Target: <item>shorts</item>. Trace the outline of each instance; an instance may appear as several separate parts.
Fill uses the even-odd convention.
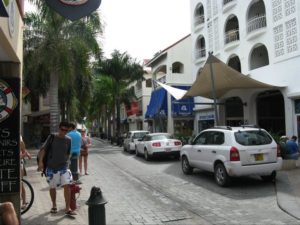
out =
[[[47,168],[46,171],[46,179],[48,183],[50,188],[56,188],[71,184],[73,180],[72,174],[70,170],[65,168],[57,171],[58,170],[55,170]]]

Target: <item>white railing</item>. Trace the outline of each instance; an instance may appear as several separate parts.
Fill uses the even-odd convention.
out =
[[[239,30],[231,30],[225,33],[225,44],[227,44],[231,42],[239,40]]]
[[[266,27],[266,16],[264,15],[260,15],[262,16],[257,16],[250,19],[249,20],[247,24],[247,32],[249,33],[253,31],[261,28]]]
[[[196,26],[204,23],[204,15],[198,15],[195,17],[194,24]]]
[[[201,58],[206,57],[206,49],[204,48],[198,48],[200,49],[196,49],[195,54],[195,58],[197,59]]]
[[[225,5],[235,0],[223,0],[223,5]]]

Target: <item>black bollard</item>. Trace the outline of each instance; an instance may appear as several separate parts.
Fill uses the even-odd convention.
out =
[[[86,204],[89,208],[88,209],[89,225],[106,225],[105,206],[106,202],[107,203],[106,199],[102,196],[101,188],[93,186],[95,187],[92,187],[90,196]]]

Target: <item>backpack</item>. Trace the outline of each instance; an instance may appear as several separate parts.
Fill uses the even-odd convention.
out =
[[[46,146],[44,148],[45,152],[43,160],[43,164],[44,166],[42,171],[41,176],[45,175],[46,170],[47,166],[47,161],[51,146],[54,139],[54,134],[50,134],[49,136],[50,136]],[[39,157],[41,150],[40,151],[37,156],[37,163],[39,164],[40,157]]]

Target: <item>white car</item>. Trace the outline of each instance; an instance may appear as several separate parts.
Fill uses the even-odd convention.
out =
[[[129,131],[124,139],[123,146],[124,151],[132,152],[135,151],[135,145],[138,139],[142,138],[143,137],[147,134],[149,133],[149,131],[141,130],[136,130],[134,131]]]
[[[168,133],[152,133],[146,135],[136,143],[135,150],[137,156],[141,155],[145,155],[144,156],[147,161],[151,159],[152,157],[162,155],[170,155],[174,156],[179,159],[180,155],[180,151],[182,147],[182,143],[179,139],[174,139],[172,135]]]
[[[282,159],[280,155],[280,148],[268,132],[263,129],[247,126],[241,127],[217,127],[204,130],[193,140],[191,144],[183,146],[181,152],[181,161],[182,169],[185,174],[191,174],[194,168],[198,168],[204,170],[209,171],[214,173],[216,183],[221,186],[228,186],[230,183],[230,177],[234,177],[252,175],[258,175],[265,180],[274,180],[276,176],[276,171],[282,168]]]

